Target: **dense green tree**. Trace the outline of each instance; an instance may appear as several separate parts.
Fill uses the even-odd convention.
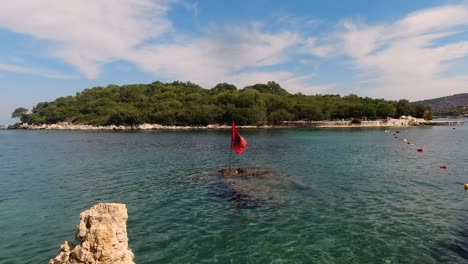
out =
[[[382,118],[393,117],[395,114],[397,110],[393,105],[393,104],[386,102],[379,102],[376,107],[377,115],[378,117]]]
[[[430,107],[425,105],[421,103],[417,103],[412,107],[412,111],[411,115],[415,117],[420,118],[430,119],[432,118],[431,111]]]
[[[296,106],[297,112],[297,119],[301,120],[314,121],[319,121],[324,119],[323,113],[321,109],[318,105],[314,104],[304,104],[302,105],[298,105]]]
[[[19,118],[21,122],[26,122],[27,120],[27,113],[29,110],[23,107],[19,107],[14,110],[11,115],[12,118]]]
[[[269,121],[274,124],[280,124],[282,120],[283,121],[288,121],[292,118],[292,114],[287,111],[288,110],[283,109],[279,109],[275,111],[274,111],[269,114],[268,121]]]
[[[256,90],[262,93],[268,93],[280,95],[285,95],[289,93],[284,89],[277,83],[273,81],[271,81],[266,84],[257,84],[250,86],[245,87],[244,90],[249,90],[251,89]]]
[[[215,92],[230,91],[237,91],[237,87],[235,85],[226,83],[220,83],[211,89],[211,91],[217,93]]]
[[[112,110],[107,121],[108,126],[109,125],[117,125],[134,126],[142,123],[141,113],[134,108],[134,107],[126,105],[122,105],[117,108]]]
[[[410,115],[412,114],[412,106],[410,102],[408,100],[402,99],[403,100],[399,100],[396,105],[396,117],[398,117]]]
[[[64,121],[79,124],[106,125],[120,125],[135,126],[142,123],[156,123],[164,125],[205,125],[213,123],[228,124],[233,120],[240,125],[252,125],[263,124],[267,122],[276,123],[289,120],[360,119],[365,118],[370,119],[392,117],[411,114],[418,117],[431,118],[431,109],[423,105],[410,103],[408,100],[388,101],[381,99],[363,98],[353,94],[343,97],[339,95],[316,95],[290,94],[277,83],[257,84],[238,90],[233,84],[221,83],[209,90],[205,89],[195,83],[175,81],[171,83],[154,82],[150,84],[122,85],[124,86],[111,85],[86,89],[72,96],[58,98],[54,101],[38,103],[28,115],[27,110],[19,108],[14,111],[14,116],[21,118],[22,122],[38,124],[63,122]]]
[[[431,120],[432,118],[432,114],[430,110],[429,109],[425,109],[427,110],[424,110],[423,114],[423,118],[426,120]]]
[[[23,107],[18,107],[20,108],[17,108],[12,112],[11,117],[14,118],[20,118],[25,115],[26,115],[29,110]]]
[[[235,103],[237,110],[233,115],[234,119],[237,120],[240,125],[255,124],[264,124],[267,120],[267,109],[264,101],[260,92],[256,90],[247,89],[241,92],[237,98]]]
[[[365,104],[363,105],[363,109],[364,117],[365,117],[369,120],[373,120],[378,117],[377,110],[377,106],[371,103],[369,104]]]

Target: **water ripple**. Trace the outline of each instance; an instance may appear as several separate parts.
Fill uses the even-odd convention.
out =
[[[131,247],[135,253],[137,263],[346,263],[463,263],[468,261],[467,193],[463,192],[463,183],[468,182],[467,155],[468,129],[462,126],[454,132],[444,127],[407,129],[400,136],[425,148],[423,153],[417,153],[415,148],[378,129],[356,130],[247,130],[240,131],[249,142],[248,151],[233,160],[235,166],[249,166],[267,168],[282,176],[267,180],[231,181],[216,174],[217,168],[228,165],[229,137],[225,131],[192,131],[131,133],[101,132],[9,131],[0,137],[0,144],[4,150],[0,155],[0,209],[2,216],[0,223],[0,263],[43,263],[58,253],[60,244],[65,240],[73,240],[74,229],[79,220],[79,213],[97,202],[122,202],[127,204],[129,214],[128,229]],[[441,164],[447,164],[448,170],[438,169]]]

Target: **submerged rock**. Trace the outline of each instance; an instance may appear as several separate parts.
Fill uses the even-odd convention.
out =
[[[71,242],[67,241],[62,245],[59,255],[49,261],[49,264],[76,264],[80,263],[91,264],[134,264],[134,254],[128,246],[128,241],[126,225],[127,217],[127,210],[125,204],[109,203],[100,203],[81,213],[80,216],[80,222],[76,230],[75,238],[80,244],[75,245]]]
[[[289,189],[310,190],[310,187],[306,186],[289,174],[281,171],[263,168],[250,167],[252,168],[225,168],[218,170],[219,175],[221,175],[221,181],[229,193],[228,197],[235,202],[236,206],[242,208],[254,207],[258,205],[266,203],[276,205],[284,204],[287,199],[287,193]]]
[[[280,173],[276,171],[266,169],[256,168],[223,168],[218,171],[221,175],[226,176],[271,176],[280,175]]]

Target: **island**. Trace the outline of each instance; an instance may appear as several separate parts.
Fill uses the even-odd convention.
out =
[[[412,103],[405,99],[395,101],[363,97],[353,94],[344,96],[332,94],[305,95],[300,93],[292,94],[288,92],[277,83],[272,81],[265,84],[256,84],[239,89],[232,84],[221,83],[209,89],[190,82],[180,82],[164,83],[157,81],[149,84],[113,85],[86,89],[72,96],[62,97],[50,102],[40,102],[30,111],[22,106],[14,110],[12,117],[22,120],[13,128],[40,129],[151,129],[224,128],[234,120],[237,125],[247,127],[334,127],[377,126],[405,126],[417,124],[432,119],[431,108],[421,103]],[[401,119],[402,115],[408,118]]]

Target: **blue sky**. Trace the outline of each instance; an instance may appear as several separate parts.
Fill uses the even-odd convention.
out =
[[[253,0],[249,1],[189,0],[68,0],[19,0],[3,2],[0,11],[0,123],[14,123],[9,117],[14,108],[22,106],[30,109],[40,101],[49,101],[61,96],[71,95],[86,88],[111,84],[148,83],[158,80],[165,82],[176,80],[195,82],[209,89],[220,82],[234,83],[239,88],[259,82],[276,81],[291,93],[315,94],[319,93],[350,94],[390,99],[406,98],[412,100],[438,97],[468,91],[468,1],[421,0],[365,1],[299,1]]]

